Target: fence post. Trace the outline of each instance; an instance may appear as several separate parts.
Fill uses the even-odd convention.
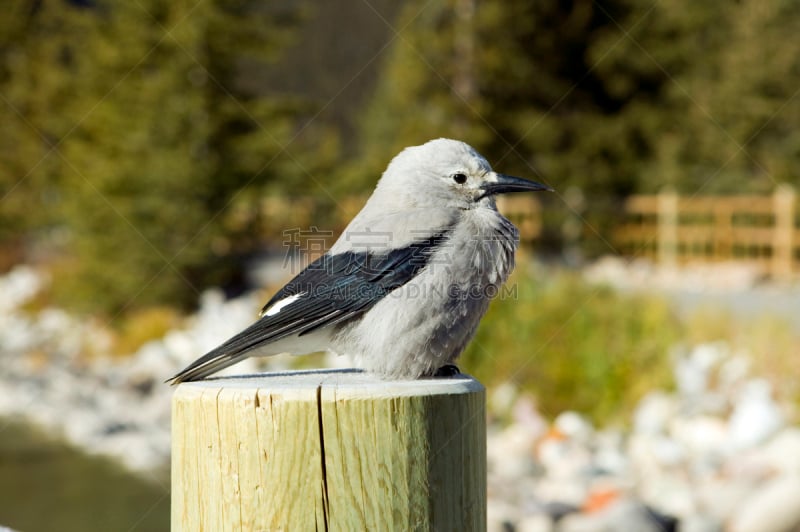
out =
[[[172,492],[171,527],[172,531],[217,530],[486,530],[486,459],[485,388],[469,376],[389,382],[353,371],[331,370],[258,375],[251,378],[224,378],[178,385],[172,400]]]
[[[657,223],[658,229],[657,240],[657,255],[659,264],[663,266],[675,266],[677,262],[678,240],[678,196],[675,190],[670,187],[661,190],[657,197]]]
[[[776,189],[773,196],[774,204],[774,220],[771,271],[773,278],[777,279],[786,280],[792,276],[793,270],[793,239],[795,228],[794,220],[795,214],[795,192],[793,187],[787,184],[781,184]]]

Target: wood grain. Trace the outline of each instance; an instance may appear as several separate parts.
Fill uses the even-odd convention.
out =
[[[250,378],[224,378],[178,385],[173,397],[172,530],[459,530],[486,530],[486,480],[485,393],[481,384],[469,377],[388,382],[357,372],[334,370],[259,375]]]

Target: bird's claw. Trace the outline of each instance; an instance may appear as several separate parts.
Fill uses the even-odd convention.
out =
[[[439,368],[434,372],[433,377],[453,377],[461,374],[460,369],[456,365],[452,364],[446,364]]]

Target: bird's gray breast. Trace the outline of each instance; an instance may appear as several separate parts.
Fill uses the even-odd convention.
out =
[[[432,253],[426,266],[410,281],[392,292],[366,312],[362,320],[348,324],[337,333],[336,350],[353,354],[361,367],[391,377],[417,377],[428,374],[457,357],[472,337],[491,299],[496,296],[513,268],[514,252],[518,238],[516,228],[495,210],[482,208],[463,212],[448,234],[448,238]]]
[[[451,248],[442,250],[440,259],[444,270],[437,273],[432,272],[432,284],[446,288],[449,294],[439,304],[445,318],[439,320],[439,326],[434,336],[441,345],[441,350],[463,349],[473,334],[491,299],[497,296],[514,267],[514,253],[518,239],[517,229],[496,211],[487,209],[476,210],[468,213],[463,222],[454,229],[450,242]],[[431,268],[436,268],[439,264],[433,264]]]

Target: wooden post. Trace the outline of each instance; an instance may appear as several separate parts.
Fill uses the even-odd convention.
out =
[[[795,225],[794,221],[795,213],[795,191],[790,185],[782,184],[777,187],[774,193],[774,227],[772,247],[772,276],[777,279],[786,280],[792,276],[793,270],[793,254]]]
[[[659,264],[663,266],[675,266],[677,262],[678,246],[678,194],[671,188],[666,188],[659,193],[657,199],[657,223],[658,227],[657,242],[657,255]]]
[[[711,235],[711,256],[709,261],[708,253],[704,251],[703,258],[705,262],[718,262],[731,260],[734,258],[733,253],[734,243],[733,232],[734,228],[733,223],[733,209],[728,202],[717,200],[713,201],[710,205],[713,217]]]
[[[331,370],[267,374],[245,378],[224,378],[178,385],[172,401],[172,531],[275,530],[368,530],[477,531],[486,529],[486,459],[485,388],[469,376],[409,381],[383,381],[356,371]]]

